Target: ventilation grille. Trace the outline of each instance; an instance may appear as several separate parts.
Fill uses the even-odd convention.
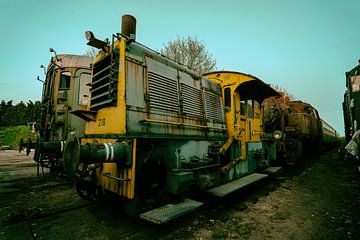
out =
[[[221,105],[221,101],[220,96],[217,95],[213,93],[206,91],[204,91],[205,101],[205,109],[206,117],[208,121],[212,121],[222,123],[223,121],[223,115]]]
[[[200,89],[195,88],[182,83],[181,84],[183,109],[183,113],[186,114],[193,115],[198,117],[202,117],[202,100],[201,93]]]
[[[179,103],[178,96],[177,81],[157,74],[149,71],[148,73],[149,85],[150,104],[150,108],[165,111],[179,112]]]
[[[118,52],[114,52],[100,61],[94,64],[93,71],[91,93],[91,101],[90,110],[96,110],[108,106],[112,106],[116,104],[117,96],[117,90],[118,68]]]

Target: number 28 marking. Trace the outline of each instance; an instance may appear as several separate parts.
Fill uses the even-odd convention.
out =
[[[98,126],[105,126],[105,118],[102,118],[98,120]]]

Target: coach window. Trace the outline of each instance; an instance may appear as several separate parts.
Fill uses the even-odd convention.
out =
[[[59,89],[62,90],[66,90],[70,88],[71,73],[69,72],[62,72],[60,78],[60,84]]]
[[[91,75],[88,73],[81,73],[80,76],[80,82],[79,93],[79,97],[78,102],[79,100],[79,105],[87,105],[90,93]]]

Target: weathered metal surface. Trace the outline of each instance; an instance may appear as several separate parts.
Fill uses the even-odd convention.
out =
[[[186,137],[199,139],[203,138],[226,138],[226,130],[224,114],[222,103],[221,89],[219,85],[199,76],[195,76],[193,72],[185,70],[183,66],[178,65],[150,50],[142,47],[139,43],[133,42],[128,49],[126,60],[126,100],[127,116],[126,121],[127,131],[126,135],[131,136],[143,136],[161,138],[182,138]]]
[[[114,50],[110,54],[100,61],[94,63],[92,78],[91,89],[91,99],[90,110],[94,110],[102,108],[108,106],[112,106],[116,104],[117,96],[117,81],[118,77],[117,70],[119,63],[118,57],[118,53]]]
[[[183,215],[195,210],[201,206],[202,206],[202,203],[194,200],[188,199],[183,200],[185,201],[175,204],[168,204],[158,208],[141,214],[140,218],[157,224],[161,224],[169,221]]]
[[[231,193],[249,185],[264,178],[268,176],[267,174],[254,173],[252,174],[239,179],[220,186],[214,188],[209,190],[208,191],[209,194],[220,197],[223,197]]]
[[[263,123],[265,132],[270,133],[271,133],[276,130],[280,130],[284,131],[285,127],[287,124],[288,115],[290,100],[283,95],[279,97],[272,97],[268,98],[263,101],[262,105],[264,108],[263,119]]]
[[[264,169],[264,172],[270,174],[272,174],[276,173],[281,170],[282,167],[271,167]]]
[[[293,101],[290,103],[290,107],[288,119],[288,126],[294,128],[285,128],[289,134],[295,134],[304,135],[318,139],[320,139],[322,132],[321,122],[318,114],[316,109],[311,106],[310,104],[299,101]]]
[[[178,80],[174,79],[168,78],[159,74],[149,71],[148,74],[148,78],[150,101],[150,109],[154,109],[158,110],[174,112],[179,113],[179,108],[180,106],[178,96],[178,91],[179,93],[177,81]],[[151,70],[150,66],[149,67]]]

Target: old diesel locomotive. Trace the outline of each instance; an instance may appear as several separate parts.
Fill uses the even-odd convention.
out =
[[[285,96],[273,97],[267,99],[263,102],[264,112],[264,130],[266,131],[264,142],[275,141],[266,137],[277,131],[281,135],[282,135],[276,143],[276,157],[269,158],[278,160],[282,164],[296,164],[304,154],[310,154],[319,150],[323,147],[335,145],[338,141],[338,133],[328,124],[323,120],[320,117],[317,110],[309,104],[301,101],[292,101]]]
[[[42,101],[44,107],[42,115],[42,121],[39,127],[39,133],[35,145],[34,160],[42,167],[49,167],[51,172],[63,172],[62,153],[65,146],[65,142],[70,132],[74,135],[79,136],[83,136],[85,127],[85,121],[71,114],[70,111],[79,110],[85,110],[88,104],[89,92],[91,78],[90,65],[93,61],[92,57],[85,56],[64,54],[58,55],[53,56],[46,72],[46,79],[43,86]],[[50,52],[56,52],[51,49]]]
[[[346,73],[346,87],[347,89],[344,95],[343,109],[345,128],[345,135],[347,144],[351,139],[353,134],[358,130],[360,130],[360,59],[359,64],[355,67]]]
[[[64,154],[64,163],[66,174],[75,177],[77,191],[81,197],[94,198],[100,192],[111,192],[123,197],[123,205],[128,213],[137,215],[150,221],[161,223],[192,210],[202,203],[188,199],[154,209],[164,198],[176,200],[190,189],[197,189],[218,196],[222,196],[243,186],[267,176],[255,173],[258,163],[263,160],[261,137],[262,112],[260,106],[263,99],[278,94],[271,87],[251,75],[233,72],[216,72],[201,76],[189,69],[136,42],[134,38],[135,20],[132,16],[123,16],[122,34],[114,34],[111,44],[94,38],[92,32],[87,32],[88,44],[103,49],[94,61],[91,84],[91,96],[88,110],[73,111],[74,114],[86,120],[85,137],[80,139],[76,137],[67,142]]]

